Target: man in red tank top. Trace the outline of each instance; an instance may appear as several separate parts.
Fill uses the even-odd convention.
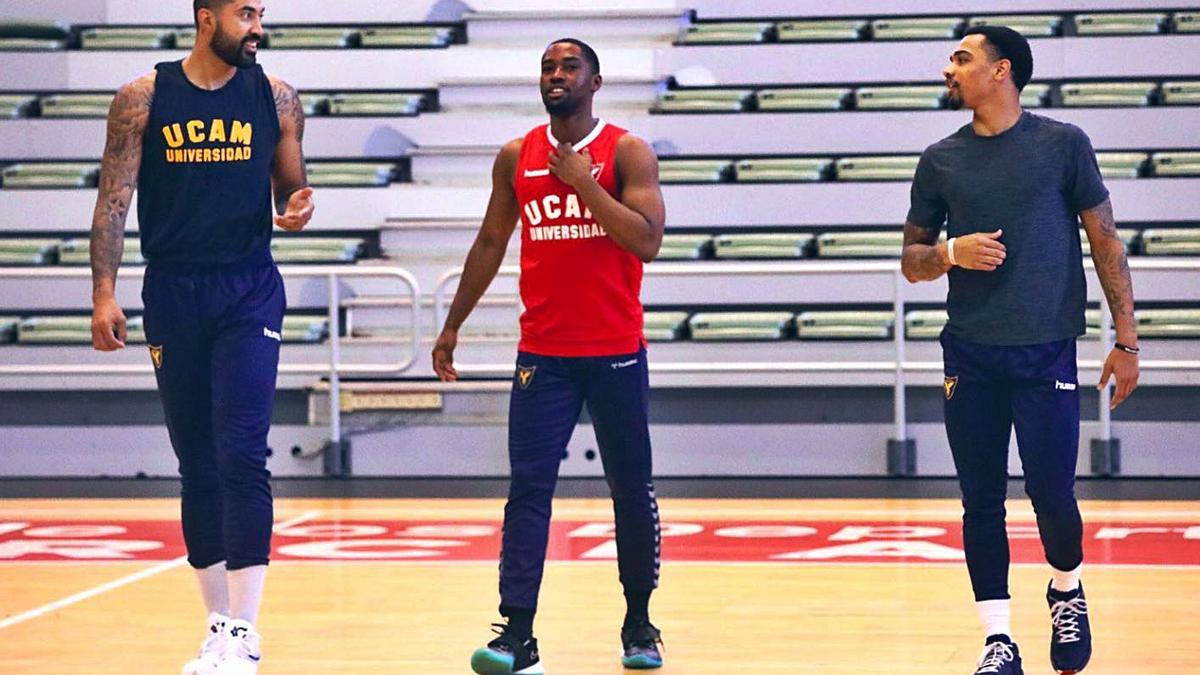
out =
[[[472,655],[473,671],[485,675],[543,672],[532,627],[544,565],[552,500],[561,459],[586,402],[614,503],[620,577],[628,607],[621,633],[626,668],[660,668],[659,631],[650,622],[647,603],[658,582],[660,546],[659,519],[652,478],[648,417],[648,375],[640,298],[643,263],[654,259],[662,242],[665,217],[656,156],[647,143],[592,115],[593,96],[602,86],[598,56],[588,45],[570,38],[552,43],[542,56],[540,87],[551,122],[504,146],[494,163],[492,192],[481,229],[467,257],[464,273],[433,353],[434,370],[444,382],[459,378],[452,361],[458,330],[495,277],[516,224],[521,221],[521,336],[509,412],[510,491],[505,513],[500,569],[501,615],[508,619],[495,639]]]

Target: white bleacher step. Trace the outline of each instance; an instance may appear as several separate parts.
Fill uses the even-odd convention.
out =
[[[42,117],[55,118],[69,117],[78,118],[106,118],[114,97],[112,93],[94,94],[68,94],[54,94],[41,97],[39,104]]]
[[[783,42],[854,41],[862,38],[869,24],[865,19],[832,19],[830,20],[792,20],[780,22],[775,25],[778,41]]]
[[[683,18],[683,10],[672,7],[656,7],[647,3],[636,6],[617,7],[610,2],[592,4],[595,9],[563,9],[564,2],[551,9],[533,8],[486,8],[464,14],[470,45],[535,45],[539,51],[553,40],[572,35],[584,37],[601,55],[601,63],[614,47],[634,45],[668,45],[677,38]]]
[[[644,316],[644,333],[647,340],[660,342],[675,341],[685,338],[689,313],[685,312],[655,311],[645,311]]]
[[[1105,107],[1146,106],[1150,104],[1157,90],[1156,82],[1139,81],[1127,82],[1077,83],[1064,83],[1060,88],[1063,107]]]
[[[695,235],[665,234],[656,260],[696,260],[704,258],[711,249],[713,244],[713,238],[709,235]]]
[[[829,311],[805,311],[796,316],[797,336],[800,339],[886,339],[890,337],[895,317],[891,311],[854,311],[833,310]]]
[[[1012,15],[978,16],[968,18],[967,25],[971,27],[990,25],[1009,27],[1027,37],[1051,37],[1061,34],[1063,17],[1055,14],[1037,14],[1035,15]]]
[[[1172,176],[1200,176],[1200,152],[1160,152],[1152,154],[1151,161],[1154,175],[1163,177]]]
[[[878,19],[871,22],[871,33],[875,40],[940,40],[956,38],[964,22],[960,17],[915,17],[911,18],[894,18]]]
[[[846,87],[803,87],[801,88],[785,88],[760,90],[755,94],[759,110],[780,112],[787,111],[838,110],[845,108],[854,90]]]
[[[715,258],[722,259],[804,258],[808,247],[814,239],[814,235],[810,233],[745,233],[743,234],[728,234],[717,236],[714,240]]]
[[[1162,84],[1162,102],[1166,105],[1200,105],[1200,81],[1169,81]]]
[[[760,340],[779,340],[786,337],[794,322],[794,315],[790,312],[702,312],[694,315],[688,320],[693,341],[737,341]]]
[[[160,27],[118,27],[102,26],[83,30],[80,34],[81,48],[85,50],[140,49],[162,49],[172,46],[176,29]]]
[[[685,45],[694,44],[758,43],[766,40],[774,27],[774,23],[761,21],[749,22],[741,22],[724,21],[711,23],[697,23],[686,26],[679,34],[678,42]]]
[[[814,182],[824,180],[833,164],[832,158],[775,158],[773,159],[750,159],[738,161],[735,166],[735,181],[742,183],[765,182]]]
[[[836,161],[836,180],[842,181],[911,180],[915,173],[919,155],[907,155],[905,156],[872,156],[843,158]]]
[[[1097,152],[1096,155],[1101,174],[1105,178],[1137,178],[1141,176],[1150,158],[1147,153],[1111,152]]]
[[[1167,22],[1168,14],[1160,12],[1148,13],[1093,13],[1076,15],[1074,22],[1076,33],[1084,36],[1099,35],[1152,34],[1161,33]]]
[[[1200,228],[1151,228],[1144,230],[1141,234],[1142,245],[1146,255],[1179,255],[1200,256]]]
[[[664,92],[660,94],[653,108],[654,111],[666,113],[671,112],[743,112],[755,94],[752,89],[714,89],[688,90],[684,89]]]
[[[946,90],[945,85],[926,85],[922,86],[894,86],[864,87],[857,89],[854,93],[855,106],[861,110],[916,109],[937,109],[943,106]]]

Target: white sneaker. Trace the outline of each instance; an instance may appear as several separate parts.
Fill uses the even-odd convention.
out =
[[[261,637],[254,629],[253,625],[243,620],[231,620],[226,624],[225,641],[224,648],[218,671],[219,675],[256,675],[261,655],[260,647]]]
[[[182,675],[217,675],[219,664],[225,649],[226,635],[226,625],[230,618],[215,612],[209,615],[209,632],[202,644],[199,654],[196,658],[188,662],[183,668]]]

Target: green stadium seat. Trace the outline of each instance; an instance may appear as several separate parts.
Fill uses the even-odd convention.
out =
[[[710,235],[672,234],[665,234],[656,260],[693,260],[705,258],[712,249],[713,239]]]
[[[337,27],[290,26],[270,29],[266,31],[266,45],[273,49],[334,49],[351,47],[359,34],[359,30],[355,28]]]
[[[765,42],[775,24],[768,22],[716,22],[693,24],[685,27],[679,37],[679,42],[683,44],[731,43],[756,43]]]
[[[714,240],[715,257],[719,259],[804,258],[807,250],[815,236],[809,233],[742,233],[719,235]]]
[[[310,185],[317,187],[380,187],[388,185],[392,180],[396,168],[394,164],[363,162],[311,162],[307,165]]]
[[[24,117],[32,111],[37,100],[37,96],[30,94],[0,94],[0,118],[8,118],[10,119]]]
[[[1125,249],[1127,253],[1132,252],[1134,242],[1138,235],[1138,231],[1134,229],[1119,228],[1117,231],[1119,237],[1125,245]],[[1081,229],[1080,236],[1082,247],[1082,251],[1085,256],[1091,254],[1091,245],[1085,230]]]
[[[58,242],[54,239],[34,238],[0,238],[0,265],[43,265],[53,263]]]
[[[282,237],[272,238],[271,249],[273,258],[279,263],[351,263],[356,261],[362,253],[364,241],[358,238]]]
[[[72,38],[70,28],[60,23],[48,21],[31,21],[0,18],[0,51],[10,50],[31,51],[48,51],[66,49]]]
[[[1172,26],[1175,33],[1191,33],[1200,32],[1200,11],[1191,11],[1189,12],[1178,12],[1172,15]]]
[[[861,110],[911,109],[936,109],[942,107],[946,90],[945,85],[925,85],[921,86],[893,86],[865,87],[857,89],[854,94],[855,106]]]
[[[1020,15],[980,16],[968,18],[968,27],[992,25],[1009,27],[1027,37],[1049,37],[1061,34],[1062,26],[1062,19],[1061,15],[1040,14],[1036,15]]]
[[[903,232],[898,230],[879,230],[873,231],[833,232],[823,233],[817,238],[817,251],[820,258],[900,258],[903,242]]]
[[[758,91],[756,95],[759,111],[781,111],[840,110],[845,108],[853,91],[848,87],[806,87],[800,88],[767,89]]]
[[[361,31],[361,46],[371,48],[439,47],[444,47],[452,42],[455,34],[453,28],[442,26],[414,26],[410,27],[396,27],[366,28]]]
[[[660,163],[660,183],[690,183],[703,182],[710,183],[723,181],[731,174],[733,166],[732,161],[724,159],[662,159]]]
[[[64,240],[58,246],[58,256],[60,264],[69,265],[83,265],[90,264],[90,240],[85,238]],[[128,237],[125,239],[122,260],[122,265],[146,265],[146,260],[142,257],[140,241],[137,237]]]
[[[1167,105],[1200,105],[1200,81],[1172,81],[1162,83],[1162,102]]]
[[[23,319],[18,325],[16,339],[17,343],[30,345],[45,344],[69,344],[90,345],[92,340],[90,315],[69,315],[65,316],[36,316]],[[127,335],[126,344],[146,342],[142,316],[130,316],[126,324]]]
[[[775,24],[779,42],[838,41],[849,41],[858,40],[862,38],[869,24],[866,20],[850,19],[836,19],[832,20],[795,20],[782,22]]]
[[[689,321],[689,326],[693,340],[702,341],[780,340],[786,337],[794,323],[794,315],[790,312],[706,312],[693,315]]]
[[[78,188],[95,186],[99,170],[99,164],[93,163],[50,162],[46,163],[27,163],[11,165],[0,170],[0,187],[7,189],[46,188]]]
[[[196,32],[195,27],[177,28],[174,33],[174,39],[176,48],[182,50],[190,50],[195,46]]]
[[[1168,16],[1166,13],[1119,13],[1115,14],[1080,14],[1075,17],[1075,25],[1076,33],[1080,35],[1144,34],[1154,34],[1161,33],[1166,25]]]
[[[10,344],[16,340],[18,326],[20,321],[20,317],[4,316],[0,316],[0,344]]]
[[[332,95],[327,93],[305,92],[298,92],[306,117],[319,116],[323,116],[329,114],[329,100]]]
[[[389,93],[339,93],[328,97],[328,109],[330,114],[336,116],[415,116],[422,110],[425,96],[417,93],[391,92]]]
[[[740,112],[746,110],[754,95],[754,91],[749,89],[699,89],[693,90],[684,89],[668,91],[660,93],[652,109],[657,112],[681,112],[685,113],[702,112]]]
[[[1151,159],[1153,170],[1155,176],[1200,176],[1200,152],[1162,152],[1154,153]]]
[[[1038,108],[1046,106],[1052,89],[1050,85],[1042,83],[1030,83],[1021,91],[1020,100],[1021,105],[1026,108]]]
[[[964,23],[961,17],[917,17],[915,18],[893,18],[876,20],[871,22],[871,32],[874,38],[880,40],[940,40],[956,38]]]
[[[82,49],[89,50],[138,49],[161,49],[171,46],[174,40],[175,30],[170,28],[154,27],[96,27],[83,30],[80,34]]]
[[[912,180],[919,158],[918,154],[904,156],[876,156],[856,157],[839,159],[836,164],[836,179],[840,181]]]
[[[1151,309],[1135,310],[1135,316],[1138,326],[1138,337],[1153,338],[1200,338],[1200,309],[1191,308],[1189,309]]]
[[[112,93],[96,94],[80,94],[67,93],[43,96],[40,100],[41,116],[51,118],[106,118],[114,97]]]
[[[735,168],[735,181],[740,182],[812,182],[822,180],[828,173],[833,161],[828,158],[778,158],[776,159],[751,159],[738,161]]]
[[[285,315],[283,322],[281,334],[283,342],[292,343],[319,343],[324,341],[329,335],[328,319],[322,316]]]
[[[1064,107],[1111,107],[1126,106],[1133,107],[1150,105],[1158,85],[1153,82],[1138,81],[1134,82],[1072,83],[1065,83],[1061,86],[1062,102]]]
[[[1104,178],[1136,178],[1141,176],[1149,160],[1149,155],[1145,153],[1113,152],[1097,152],[1096,155],[1101,173]]]
[[[658,342],[676,341],[686,338],[688,313],[684,312],[654,311],[646,311],[644,315],[644,333],[647,340]]]
[[[1200,228],[1151,228],[1143,231],[1141,235],[1142,244],[1145,254],[1158,256],[1177,255],[1200,256]]]
[[[912,310],[907,312],[905,316],[905,335],[908,340],[929,340],[938,339],[948,320],[948,312],[944,309],[937,309],[933,310]]]
[[[799,314],[796,319],[798,339],[885,339],[890,338],[895,316],[893,312],[887,311],[807,311]]]

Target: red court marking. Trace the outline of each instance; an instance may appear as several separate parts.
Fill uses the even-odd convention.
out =
[[[963,560],[960,522],[897,523],[856,520],[841,522],[810,522],[696,521],[663,522],[663,560],[696,562],[937,563]],[[500,544],[500,523],[492,521],[355,521],[313,521],[276,531],[273,540],[274,561],[377,561],[496,561]],[[0,562],[56,561],[61,562],[166,561],[186,554],[178,524],[168,521],[0,522]],[[1106,521],[1085,525],[1085,551],[1088,564],[1200,566],[1200,523],[1147,523]],[[616,553],[612,523],[587,521],[557,521],[552,523],[548,559],[556,561],[614,560]],[[1042,563],[1044,559],[1034,524],[1009,524],[1009,534],[1013,563]]]

